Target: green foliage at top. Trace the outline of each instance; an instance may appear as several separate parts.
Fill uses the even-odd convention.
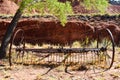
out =
[[[108,0],[84,0],[83,3],[84,6],[88,9],[100,10],[99,11],[100,13],[104,13],[106,9],[107,8],[109,3],[108,4]]]
[[[72,8],[70,4],[70,2],[63,3],[59,2],[57,1],[59,0],[24,0],[21,2],[20,9],[22,12],[25,8],[30,11],[34,9],[39,11],[40,13],[41,11],[41,15],[42,14],[46,12],[50,14],[52,14],[58,17],[61,22],[62,25],[64,26],[67,21],[67,17],[66,14],[72,13]]]
[[[69,2],[63,3],[59,2],[56,0],[47,0],[47,2],[46,3],[48,4],[46,4],[48,9],[49,12],[53,14],[59,18],[63,26],[64,24],[65,22],[66,24],[66,18],[67,20],[66,14],[68,14],[72,12],[72,8]]]
[[[68,2],[68,1],[64,3],[60,2],[57,0],[22,0],[20,7],[21,12],[25,11],[23,10],[25,9],[30,11],[34,9],[37,10],[42,14],[47,12],[48,14],[52,14],[58,17],[61,22],[62,25],[64,26],[67,21],[67,17],[66,14],[68,14],[72,13],[72,8],[70,4],[70,2]],[[108,0],[78,0],[83,3],[83,4],[87,9],[91,9],[98,10],[102,13],[104,13],[106,8],[107,8],[108,4]]]
[[[19,8],[22,13],[26,7],[31,3],[34,1],[32,0],[22,0],[21,5],[20,3],[20,8]]]

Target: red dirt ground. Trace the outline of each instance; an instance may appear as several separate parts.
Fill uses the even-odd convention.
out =
[[[15,14],[15,13],[18,8],[18,7],[14,2],[7,0],[0,0],[0,14]]]
[[[114,5],[110,5],[108,8],[108,12],[114,14],[115,13],[119,14],[120,12],[120,6]]]
[[[83,14],[90,13],[95,13],[97,11],[93,10],[89,10],[85,9],[86,8],[82,6],[78,4],[78,5],[73,6],[73,9],[74,13],[78,14],[82,14],[81,13]],[[116,5],[111,5],[107,8],[106,13],[115,14],[119,14],[120,12],[120,6]]]

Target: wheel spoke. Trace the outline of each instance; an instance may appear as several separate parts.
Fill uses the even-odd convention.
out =
[[[101,32],[101,30],[98,35],[99,35],[98,37],[97,40],[97,45],[96,43],[97,48],[105,48],[105,51],[100,52],[102,51],[97,52],[98,59],[98,63],[94,65],[96,65],[96,68],[95,66],[94,70],[99,68],[99,69],[103,70],[107,70],[111,68],[113,64],[114,58],[115,48],[114,44],[114,40],[112,34],[109,29],[106,29],[105,32]],[[104,38],[100,36],[100,35],[101,34],[107,34]]]

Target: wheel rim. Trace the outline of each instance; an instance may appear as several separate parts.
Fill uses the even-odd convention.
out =
[[[11,39],[9,51],[9,63],[11,67],[12,65],[12,64],[16,62],[18,59],[18,58],[21,59],[19,58],[23,57],[24,51],[16,51],[15,49],[19,47],[20,49],[20,47],[23,48],[25,47],[24,38],[24,31],[22,29],[18,29],[13,35]],[[18,40],[17,37],[17,36],[19,36]],[[22,56],[21,55],[22,52]]]
[[[114,39],[112,34],[110,30],[109,29],[105,29],[105,30],[98,32],[97,43],[97,48],[102,48],[100,49],[104,48],[105,50],[104,51],[100,50],[101,51],[97,52],[98,61],[94,68],[95,70],[96,68],[100,69],[105,70],[103,71],[110,69],[112,66],[114,61],[115,47]],[[105,34],[104,38],[103,39],[99,37],[104,34]]]

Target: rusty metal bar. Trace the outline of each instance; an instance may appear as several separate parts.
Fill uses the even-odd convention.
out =
[[[25,48],[26,49],[20,48],[16,48],[16,51],[24,51],[28,52],[29,51],[41,53],[79,53],[92,51],[96,52],[100,51],[104,52],[102,51],[106,51],[106,48],[102,47],[103,48],[67,48],[69,49],[65,48],[61,48],[63,49],[58,48],[46,49],[47,48],[43,49],[33,49],[35,48],[31,49],[33,48],[27,48],[29,49]]]

